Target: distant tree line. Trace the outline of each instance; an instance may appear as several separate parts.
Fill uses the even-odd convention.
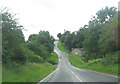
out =
[[[105,7],[107,8],[102,9],[97,12],[95,16],[94,15],[88,23],[88,25],[84,25],[84,27],[82,27],[77,31],[71,33],[70,31],[66,31],[62,34],[60,33],[59,32],[57,36],[59,39],[65,46],[67,48],[70,50],[72,49],[70,48],[83,48],[85,57],[85,60],[88,61],[90,59],[102,58],[107,57],[105,56],[109,53],[116,52],[120,50],[120,45],[118,45],[118,38],[120,34],[118,34],[118,12],[115,10],[118,10],[114,7],[109,7],[111,8]],[[120,60],[120,56],[119,59]],[[120,61],[118,62],[120,63]]]
[[[54,43],[55,39],[50,35],[48,31],[40,31],[39,34],[34,34],[30,35],[28,41],[25,41],[23,32],[21,31],[25,28],[19,24],[17,19],[15,19],[13,14],[12,14],[7,11],[0,11],[2,15],[2,22],[1,20],[2,24],[2,60],[3,66],[5,65],[9,65],[9,64],[13,65],[20,64],[18,65],[23,65],[28,62],[31,62],[42,63],[46,61],[47,57],[49,57],[51,52],[53,52],[54,47]]]

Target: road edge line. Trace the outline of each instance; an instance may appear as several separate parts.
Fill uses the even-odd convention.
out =
[[[120,77],[120,76],[118,76],[106,73],[93,70],[89,69],[81,68],[73,66],[69,60],[70,64],[70,66],[71,64],[73,68],[78,68],[79,69],[91,71],[96,73],[103,74],[107,76],[109,76],[114,77],[119,79]]]
[[[120,78],[119,76],[114,75],[106,73],[93,70],[89,69],[81,68],[76,67],[71,64],[73,68],[78,68],[79,69],[91,71],[96,73],[101,74],[108,76],[115,77],[116,78]]]
[[[107,76],[115,77],[116,78],[120,78],[119,76],[114,75],[106,73],[93,70],[89,69],[84,69],[90,71],[97,73],[102,74],[103,74]],[[81,67],[81,69],[82,69],[82,68]]]
[[[55,70],[45,77],[36,84],[38,84],[42,82],[48,78],[54,73],[56,73],[54,72],[58,69],[56,68]]]

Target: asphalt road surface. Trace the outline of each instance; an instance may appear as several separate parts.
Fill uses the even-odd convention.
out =
[[[55,45],[54,50],[58,55],[59,61],[58,66],[55,71],[54,71],[42,80],[39,82],[118,82],[118,78],[117,77],[105,74],[93,71],[90,70],[77,68],[71,65],[67,57],[68,54],[59,50],[57,47],[57,45],[58,41],[55,41]]]

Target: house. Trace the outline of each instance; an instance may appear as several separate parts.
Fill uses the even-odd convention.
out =
[[[75,55],[82,56],[82,51],[81,53],[82,48],[72,48],[72,55]]]

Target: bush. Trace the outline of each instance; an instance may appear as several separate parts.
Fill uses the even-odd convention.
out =
[[[10,57],[12,58],[10,58],[12,62],[15,62],[19,64],[25,64],[26,62],[26,55],[25,57],[24,52],[21,46],[19,47],[14,50],[14,55]]]
[[[32,51],[29,49],[28,48],[26,44],[23,44],[22,47],[22,49],[26,58],[27,58],[27,61],[39,63],[43,62],[43,58],[38,55],[37,55]]]
[[[47,59],[48,62],[54,65],[54,64],[58,64],[58,55],[54,52],[52,53],[51,53],[49,57]]]
[[[28,44],[28,48],[35,53],[35,54],[41,56],[44,60],[48,55],[49,57],[49,53],[47,47],[46,47],[43,45],[42,45],[35,41],[30,42]]]
[[[105,58],[104,58],[102,63],[105,65],[110,64],[118,64],[119,63],[118,58],[119,60],[118,55],[118,53],[119,52],[120,52],[120,51],[119,51],[116,52],[115,53],[111,53],[107,54]]]

